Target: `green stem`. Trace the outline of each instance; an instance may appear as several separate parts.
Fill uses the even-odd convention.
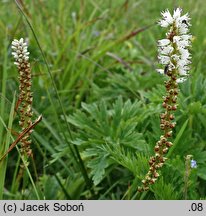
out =
[[[3,198],[3,191],[5,182],[5,178],[7,165],[7,158],[3,160],[0,163],[0,200],[4,199]],[[14,114],[15,100],[15,93],[13,99],[13,100],[10,113],[8,125],[8,128],[12,128],[13,118]],[[5,144],[3,147],[4,147],[4,151],[2,151],[3,155],[9,147],[10,140],[11,134],[11,130],[9,130],[7,129],[7,132]],[[4,127],[7,128],[2,118],[1,116],[0,119]]]

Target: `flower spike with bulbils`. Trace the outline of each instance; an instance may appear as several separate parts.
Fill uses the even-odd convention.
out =
[[[165,110],[165,112],[160,115],[160,127],[163,132],[164,133],[160,136],[160,140],[156,143],[154,150],[156,155],[150,157],[149,164],[150,167],[148,172],[145,177],[142,181],[142,186],[137,188],[139,192],[141,192],[149,189],[149,185],[154,184],[159,176],[160,170],[164,164],[166,160],[166,155],[169,149],[173,144],[170,140],[174,128],[176,124],[173,120],[175,119],[174,112],[177,108],[177,97],[179,92],[178,83],[184,82],[188,76],[189,67],[191,56],[188,50],[191,44],[192,35],[189,34],[190,21],[189,14],[181,15],[183,9],[177,8],[174,12],[172,16],[168,10],[161,13],[162,17],[158,24],[164,28],[169,28],[169,30],[166,34],[166,38],[158,41],[158,50],[159,54],[158,57],[160,64],[162,64],[164,68],[158,69],[158,72],[165,75],[170,78],[165,82],[166,94],[163,98],[163,102],[162,105]]]
[[[20,119],[19,124],[23,132],[26,128],[27,128],[31,127],[32,123],[31,119],[33,115],[32,108],[32,104],[33,98],[31,90],[31,69],[29,61],[29,55],[27,43],[25,43],[23,38],[19,40],[14,39],[12,42],[12,50],[13,48],[12,56],[13,54],[15,60],[14,64],[17,66],[19,74],[19,83],[20,81],[19,90],[19,95],[18,104],[20,107]],[[30,138],[30,134],[32,133],[32,129],[22,138],[21,143],[21,151],[27,162],[27,158],[32,155],[32,151],[30,148],[31,141]]]

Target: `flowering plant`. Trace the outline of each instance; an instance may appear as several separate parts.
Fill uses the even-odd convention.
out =
[[[20,106],[20,118],[19,125],[21,126],[22,130],[23,131],[32,125],[32,121],[31,119],[33,115],[32,108],[32,104],[33,98],[31,90],[31,69],[29,61],[29,57],[28,46],[26,42],[25,43],[23,38],[19,40],[14,39],[12,42],[12,50],[13,48],[12,56],[13,54],[15,60],[14,64],[17,66],[19,73],[19,79],[20,83],[19,88],[19,97],[16,109]],[[32,154],[32,150],[30,148],[31,141],[29,137],[32,132],[32,130],[30,130],[22,139],[21,141],[22,145],[21,150],[23,154],[26,158]]]
[[[187,48],[190,47],[192,35],[189,34],[190,19],[188,15],[189,14],[181,15],[183,9],[177,8],[174,12],[172,16],[168,10],[161,13],[162,14],[162,18],[158,23],[161,27],[165,28],[169,27],[169,30],[166,34],[166,39],[162,39],[158,41],[158,50],[159,54],[158,57],[159,61],[164,67],[164,69],[157,69],[158,72],[165,75],[170,78],[165,82],[166,96],[163,97],[163,101],[162,105],[165,110],[165,112],[160,115],[160,128],[162,129],[163,133],[160,138],[160,139],[156,144],[154,149],[156,154],[150,158],[149,163],[150,167],[148,172],[143,180],[142,179],[143,186],[138,188],[139,191],[148,190],[150,184],[154,184],[159,176],[159,170],[163,165],[167,158],[165,156],[169,149],[173,144],[169,139],[171,138],[172,134],[172,130],[177,123],[172,121],[175,119],[173,112],[177,109],[177,98],[179,90],[178,87],[178,83],[184,82],[187,78],[191,56]]]

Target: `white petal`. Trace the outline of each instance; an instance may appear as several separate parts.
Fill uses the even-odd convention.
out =
[[[12,42],[13,47],[14,46],[18,46],[19,45],[19,41],[16,39],[15,38]]]
[[[29,58],[28,56],[25,56],[24,59],[25,60],[27,61]]]
[[[160,26],[164,28],[169,26],[169,23],[168,22],[164,20],[160,20],[158,23]]]
[[[23,51],[21,52],[26,53],[27,51],[27,47],[23,48]]]
[[[19,44],[23,45],[22,44],[24,43],[24,39],[22,37],[19,41]]]
[[[181,35],[181,37],[180,35],[181,39],[186,40],[191,40],[192,39],[192,35],[188,34],[184,35]]]
[[[164,74],[164,70],[162,69],[156,69],[157,72],[161,74]]]
[[[185,69],[181,67],[182,68],[178,68],[178,71],[180,75],[185,76],[188,74],[186,70]]]
[[[172,53],[174,49],[172,46],[165,46],[163,47],[159,47],[158,52],[159,50],[159,54],[168,55]]]
[[[174,36],[173,38],[174,44],[175,42],[178,47],[178,49],[182,49],[186,47],[190,46],[190,41],[186,40],[184,40],[179,36]]]
[[[162,14],[162,15],[166,21],[170,24],[172,24],[173,20],[173,19],[169,11],[167,10],[163,13]]]
[[[186,77],[183,77],[179,78],[175,81],[178,83],[182,83],[186,81],[188,79]]]
[[[184,35],[182,34],[187,34],[189,30],[187,26],[181,24],[181,25],[178,26],[179,34]]]
[[[158,40],[158,45],[161,46],[165,46],[170,44],[170,40],[168,39],[161,39],[163,40]]]
[[[164,65],[166,65],[170,63],[170,57],[162,55],[160,55],[159,57],[158,55],[159,62]]]
[[[173,18],[176,19],[180,17],[182,10],[181,8],[176,8],[178,9],[174,10]]]
[[[18,48],[15,46],[11,46],[12,49],[15,50]]]

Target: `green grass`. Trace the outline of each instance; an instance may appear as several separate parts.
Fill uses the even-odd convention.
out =
[[[14,131],[19,132],[18,115],[13,119],[14,102],[16,98],[13,93],[18,91],[18,73],[13,63],[10,45],[13,38],[24,38],[28,39],[33,78],[34,103],[33,108],[36,117],[42,114],[43,120],[35,129],[32,135],[32,147],[34,155],[34,166],[30,165],[22,180],[16,185],[19,163],[19,154],[15,147],[9,154],[8,159],[1,163],[3,176],[0,182],[0,199],[184,199],[184,190],[185,156],[191,153],[198,164],[198,168],[191,171],[187,199],[204,199],[206,191],[205,183],[206,179],[206,137],[205,133],[206,121],[206,82],[205,63],[206,49],[205,22],[206,4],[204,0],[191,1],[171,1],[154,0],[145,1],[127,0],[110,1],[96,0],[46,1],[42,0],[32,1],[26,0],[20,10],[14,1],[3,1],[0,5],[0,109],[0,149],[1,153],[11,144],[10,127]],[[155,24],[160,17],[160,12],[168,8],[171,12],[177,6],[183,7],[184,12],[189,12],[192,24],[191,31],[194,36],[192,48],[192,66],[190,79],[180,86],[181,90],[178,110],[176,115],[177,123],[173,138],[175,145],[169,153],[169,159],[163,169],[161,177],[148,193],[141,194],[137,193],[137,188],[148,167],[147,160],[153,153],[153,148],[161,133],[159,126],[159,115],[162,110],[161,106],[162,96],[165,92],[163,84],[164,79],[154,71],[158,64],[156,42],[164,36],[165,32]]]

